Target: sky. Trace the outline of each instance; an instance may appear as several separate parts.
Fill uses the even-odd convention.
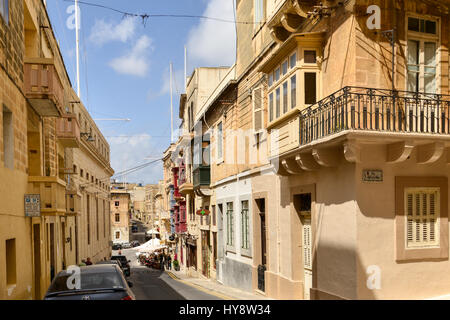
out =
[[[169,64],[173,63],[174,73],[173,92],[175,129],[181,124],[178,118],[180,94],[184,92],[184,47],[187,46],[188,56],[187,70],[189,76],[196,67],[231,66],[235,59],[235,24],[207,19],[171,17],[150,17],[144,24],[141,18],[127,17],[115,11],[80,3],[80,77],[81,99],[94,119],[112,118],[116,119],[129,118],[131,122],[95,121],[109,143],[111,148],[111,164],[116,173],[159,159],[170,144],[171,137],[170,118],[170,77]],[[234,21],[233,0],[167,0],[163,1],[145,0],[79,0],[83,2],[110,7],[124,12],[154,15],[187,15],[204,16]],[[74,3],[70,0],[47,0],[47,8],[73,86],[76,91],[76,41],[74,23]],[[146,184],[154,184],[163,178],[162,162],[159,161],[147,168],[119,179],[122,182],[132,182]]]

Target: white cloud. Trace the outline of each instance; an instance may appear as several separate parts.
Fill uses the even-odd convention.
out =
[[[125,43],[134,36],[136,27],[136,18],[129,17],[124,19],[118,24],[108,23],[103,20],[96,20],[95,24],[92,29],[89,37],[90,41],[98,45],[102,45],[108,42],[119,41]]]
[[[235,51],[236,43],[236,35],[234,23],[221,22],[219,21],[202,19],[200,23],[189,32],[187,44],[189,55],[189,63],[194,66],[230,66],[234,63],[236,55]],[[233,5],[231,1],[219,0],[210,0],[205,12],[201,15],[233,21],[234,19]]]
[[[162,155],[162,150],[156,150],[151,136],[147,134],[137,134],[133,136],[120,136],[108,139],[111,147],[111,164],[117,174],[118,173],[141,165],[155,160],[152,159],[146,159],[150,154],[152,158],[156,155]],[[133,182],[146,184],[149,183],[156,183],[163,178],[162,175],[163,170],[161,161],[156,163],[136,172],[118,178],[119,181],[124,182]]]
[[[128,53],[121,57],[112,60],[109,64],[116,72],[123,74],[132,75],[142,77],[146,77],[149,66],[149,62],[147,56],[148,51],[151,50],[151,46],[152,40],[144,34],[137,41],[134,47]]]

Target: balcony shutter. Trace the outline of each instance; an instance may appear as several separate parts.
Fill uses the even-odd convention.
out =
[[[405,192],[405,205],[407,224],[406,228],[407,246],[410,248],[433,246],[439,246],[439,224],[438,224],[440,212],[440,192],[439,188],[408,188]]]
[[[263,128],[263,91],[262,87],[260,87],[253,90],[253,98],[252,96],[253,101],[254,119],[254,131],[257,132],[261,131]]]

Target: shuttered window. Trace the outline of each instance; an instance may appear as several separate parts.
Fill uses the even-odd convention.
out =
[[[255,133],[256,133],[260,132],[263,128],[263,91],[262,87],[260,87],[253,90],[253,99],[254,121],[254,129]]]
[[[233,203],[231,202],[232,203],[227,203],[227,245],[229,246],[233,246],[234,244],[234,218],[233,213],[234,215],[233,208]]]
[[[241,245],[242,249],[249,249],[250,247],[250,241],[249,237],[250,233],[249,216],[249,201],[242,201],[241,204]]]
[[[406,226],[406,238],[407,248],[417,248],[435,246],[439,246],[439,222],[438,224],[440,213],[440,188],[407,188],[405,191],[405,213],[407,221]]]
[[[304,259],[304,268],[307,269],[311,270],[312,268],[312,246],[311,244],[312,240],[311,221],[309,220],[305,220],[303,226],[303,247],[304,255],[303,253]]]

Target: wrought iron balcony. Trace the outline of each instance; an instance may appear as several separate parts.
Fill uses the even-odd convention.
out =
[[[28,100],[37,113],[41,116],[52,117],[61,117],[64,100],[64,89],[55,67],[53,59],[35,58],[37,59],[27,59],[24,64],[24,84],[25,94]]]
[[[430,134],[450,135],[450,119],[449,115],[450,95],[430,94],[357,87],[344,87],[316,104],[300,112],[300,145],[306,145],[310,143],[346,130],[373,131],[399,133]]]

